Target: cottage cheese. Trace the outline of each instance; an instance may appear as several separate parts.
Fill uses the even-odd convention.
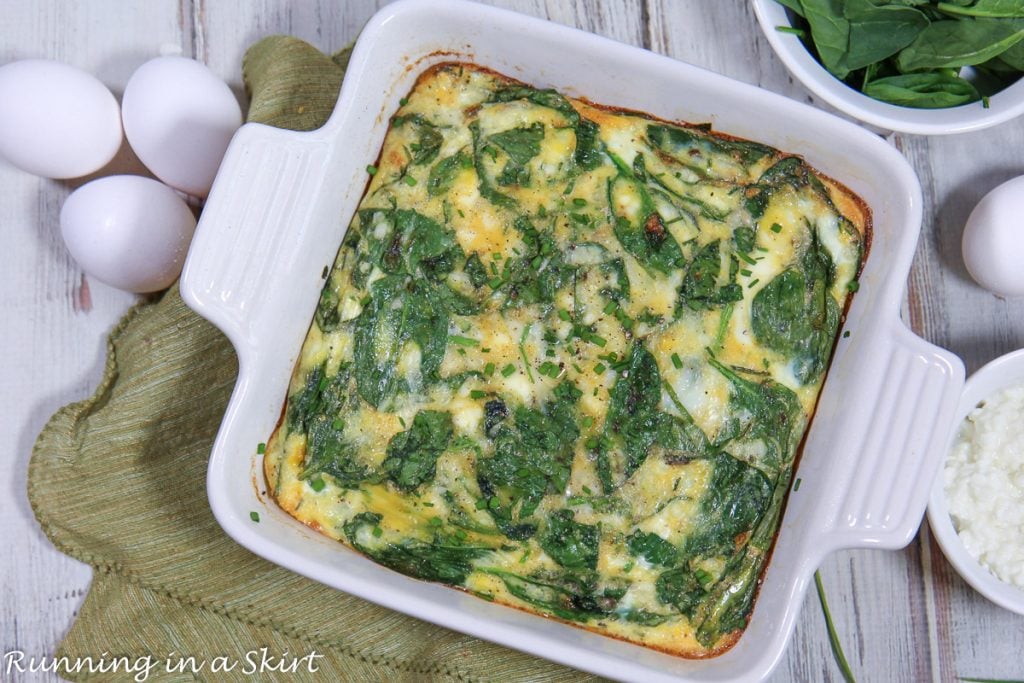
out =
[[[975,408],[964,420],[944,469],[945,491],[952,520],[968,552],[1002,581],[1024,588],[1024,384],[1001,391]]]

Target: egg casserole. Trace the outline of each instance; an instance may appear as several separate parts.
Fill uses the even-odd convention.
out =
[[[870,214],[855,196],[796,157],[770,147],[712,133],[707,126],[678,125],[536,89],[472,64],[446,63],[426,70],[391,121],[380,158],[326,282],[290,384],[282,420],[266,447],[264,465],[270,492],[293,517],[396,571],[687,658],[716,655],[736,642],[747,622],[783,510],[795,458],[819,392],[848,297],[853,290],[870,235]]]

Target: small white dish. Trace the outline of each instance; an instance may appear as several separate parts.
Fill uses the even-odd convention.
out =
[[[965,581],[990,601],[1010,611],[1024,615],[1024,590],[1002,581],[995,576],[967,551],[954,526],[947,507],[943,473],[941,468],[933,484],[928,509],[928,521],[933,534],[948,560]],[[1024,348],[997,358],[972,374],[966,383],[956,415],[955,428],[950,437],[947,452],[955,442],[961,423],[978,404],[1002,390],[1024,382]]]
[[[778,27],[792,25],[786,9],[776,0],[752,0],[753,8],[762,30],[776,54],[805,87],[837,109],[859,120],[888,130],[925,135],[940,135],[962,133],[984,129],[1007,121],[1024,113],[1024,78],[989,98],[988,109],[980,102],[945,109],[918,109],[890,104],[873,99],[849,87],[829,73],[810,53],[797,35],[777,31]]]

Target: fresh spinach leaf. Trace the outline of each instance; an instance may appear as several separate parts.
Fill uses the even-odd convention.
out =
[[[1024,39],[1024,22],[980,18],[966,21],[949,20],[933,22],[906,48],[897,57],[896,64],[903,73],[925,69],[955,68],[979,64],[999,55],[1012,46]]]
[[[844,79],[849,74],[850,70],[846,63],[849,43],[850,25],[843,12],[843,0],[801,0],[805,18],[810,26],[812,39],[822,65],[837,78]]]
[[[977,0],[976,2],[970,3],[938,2],[937,7],[941,12],[949,15],[975,17],[1006,18],[1024,18],[1024,4],[1019,0]]]
[[[912,7],[888,4],[879,5],[871,0],[846,0],[844,4],[844,14],[849,24],[848,50],[844,59],[844,66],[851,71],[861,69],[871,64],[887,59],[912,43],[930,23],[924,13]]]
[[[981,96],[975,86],[965,79],[942,72],[935,71],[892,76],[869,81],[864,88],[864,93],[875,99],[897,105],[918,108],[942,108],[953,107],[977,101]]]
[[[417,413],[410,428],[397,434],[389,441],[382,466],[388,477],[400,490],[410,491],[434,478],[436,462],[440,454],[446,450],[451,440],[453,431],[451,415],[444,411],[423,410]]]

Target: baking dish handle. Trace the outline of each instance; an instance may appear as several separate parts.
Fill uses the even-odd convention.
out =
[[[321,228],[314,219],[330,149],[328,142],[316,133],[297,133],[259,124],[245,124],[235,135],[228,149],[196,230],[181,278],[181,295],[188,305],[220,328],[232,342],[239,354],[257,343],[257,331],[277,327],[283,321],[270,319],[271,302],[256,293],[268,291],[258,280],[266,273],[303,273],[303,262],[309,257],[301,253],[300,245],[306,243],[302,232]]]
[[[839,504],[825,517],[831,526],[823,534],[833,549],[858,547],[895,549],[905,547],[916,534],[925,510],[933,478],[943,458],[964,383],[964,365],[955,354],[926,342],[896,320],[889,335],[881,336],[876,359],[880,386],[875,389],[876,401],[862,401],[859,406],[846,405],[845,409],[859,409],[868,412],[858,423],[871,426],[870,430],[855,437],[862,441],[854,463],[846,463],[853,469],[847,487],[833,499]]]

